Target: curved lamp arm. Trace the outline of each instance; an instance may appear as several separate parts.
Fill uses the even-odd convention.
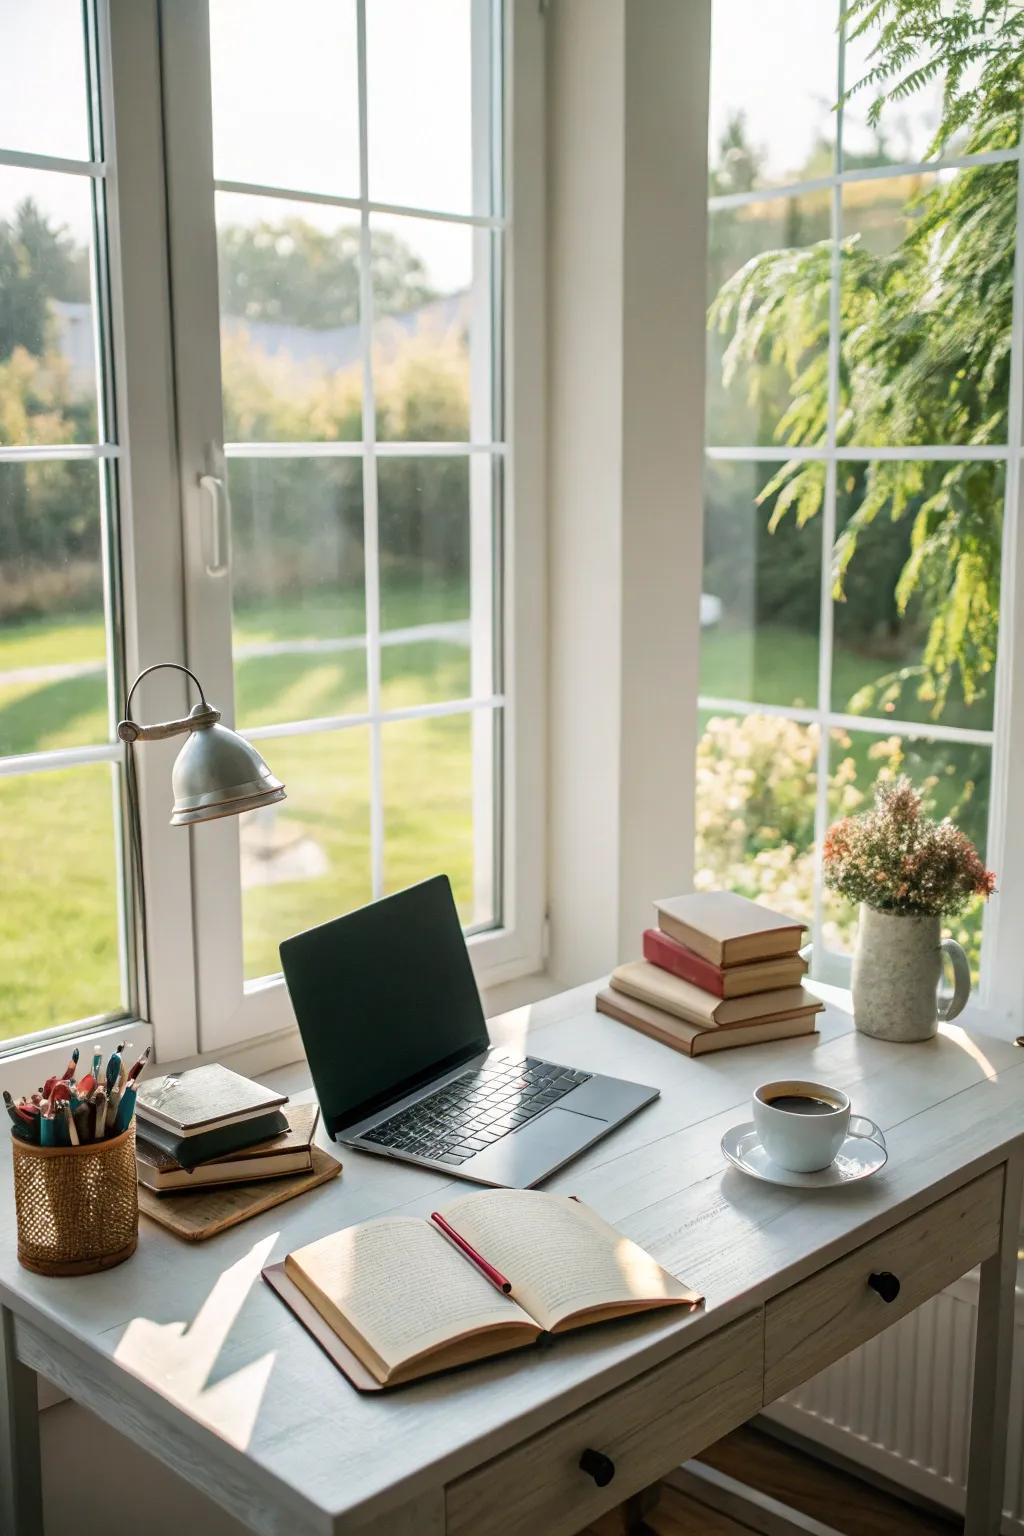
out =
[[[138,674],[129,691],[125,709],[125,718],[117,725],[117,736],[123,742],[131,744],[138,740],[163,739],[205,728],[214,724],[221,719],[220,712],[208,704],[201,684],[195,674],[186,665],[175,663],[157,663],[146,668]],[[136,690],[144,678],[160,669],[173,669],[185,674],[195,683],[200,695],[200,701],[186,717],[145,726],[133,721],[130,714],[132,701]]]

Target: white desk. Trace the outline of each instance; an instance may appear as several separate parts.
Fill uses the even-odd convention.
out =
[[[341,1179],[195,1248],[144,1221],[137,1256],[113,1272],[73,1280],[41,1279],[17,1266],[11,1174],[0,1165],[0,1532],[31,1536],[41,1533],[35,1374],[40,1373],[200,1487],[256,1532],[306,1536],[359,1532],[377,1536],[566,1536],[646,1485],[981,1262],[982,1281],[967,1522],[968,1536],[994,1536],[999,1522],[1024,1130],[1024,1050],[952,1025],[928,1045],[893,1046],[858,1036],[848,1016],[830,1008],[815,1044],[795,1041],[729,1051],[691,1061],[593,1012],[591,986],[491,1022],[494,1037],[552,1059],[661,1085],[662,1098],[553,1179],[550,1187],[577,1194],[707,1295],[707,1309],[681,1320],[644,1319],[557,1341],[554,1347],[378,1396],[358,1396],[259,1277],[260,1266],[324,1232],[387,1211],[429,1212],[451,1183],[412,1167],[347,1152]],[[785,1074],[841,1085],[887,1132],[891,1160],[882,1174],[860,1185],[810,1197],[756,1183],[725,1167],[718,1144],[724,1129],[744,1118],[753,1085]],[[613,1482],[601,1489],[577,1465],[587,1447],[605,1452],[616,1464]],[[887,1305],[866,1283],[882,1269],[899,1275],[901,1294]]]

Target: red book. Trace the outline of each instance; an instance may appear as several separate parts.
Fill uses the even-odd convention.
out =
[[[807,970],[807,963],[798,954],[723,968],[714,964],[659,929],[646,929],[643,936],[643,955],[645,960],[720,998],[748,996],[758,992],[799,985]]]

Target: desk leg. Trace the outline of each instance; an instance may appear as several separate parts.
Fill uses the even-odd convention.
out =
[[[1001,1524],[1005,1474],[1007,1426],[1014,1327],[1015,1283],[1019,1242],[1023,1155],[1017,1152],[1006,1164],[999,1250],[981,1265],[964,1536],[998,1536]]]
[[[7,1308],[0,1306],[0,1536],[43,1536],[41,1474],[36,1373],[15,1358],[13,1316]]]

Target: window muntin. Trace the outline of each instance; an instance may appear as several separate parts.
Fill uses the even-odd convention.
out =
[[[0,817],[4,830],[0,867],[5,915],[0,927],[0,1040],[68,1025],[77,1019],[123,1015],[132,1000],[122,857],[121,751],[112,737],[122,669],[118,587],[117,436],[110,403],[113,395],[106,301],[106,163],[102,147],[93,6],[47,0],[10,16],[0,68]]]
[[[409,44],[428,14],[417,6],[355,4],[350,12],[310,0],[296,10],[297,27],[351,74],[354,35],[359,179],[351,188],[352,141],[347,121],[334,159],[319,146],[306,164],[301,133],[262,161],[232,118],[242,88],[232,54],[232,30],[251,26],[249,12],[230,0],[211,0],[212,106],[220,270],[225,432],[232,504],[234,676],[238,721],[289,785],[287,803],[240,819],[244,976],[251,983],[277,970],[276,943],[285,934],[382,894],[449,860],[463,921],[473,930],[501,923],[499,811],[503,706],[499,675],[501,430],[497,376],[501,312],[498,277],[504,233],[500,179],[500,7],[488,0],[456,0],[431,8],[419,55]],[[425,52],[436,64],[422,135],[409,142],[409,60],[423,82]],[[269,69],[251,34],[246,45],[254,79]],[[273,54],[275,28],[258,30],[264,53]],[[296,534],[309,540],[305,553],[286,552]]]
[[[760,119],[735,87],[761,47],[759,34],[735,29],[737,0],[715,0],[713,41],[709,287],[713,302],[723,280],[762,251],[791,250],[803,308],[798,334],[767,325],[761,350],[738,357],[730,319],[709,340],[706,536],[698,771],[698,883],[731,885],[799,912],[812,925],[818,973],[842,979],[832,957],[849,949],[856,915],[823,890],[819,849],[829,821],[866,803],[878,771],[904,771],[926,788],[936,813],[953,814],[992,860],[993,770],[1004,730],[996,715],[996,666],[992,664],[969,701],[955,680],[941,702],[921,687],[921,659],[927,636],[919,592],[902,609],[898,580],[922,509],[957,495],[1000,514],[1017,497],[1021,424],[1014,420],[1012,370],[993,369],[986,398],[965,398],[957,411],[928,414],[928,378],[894,391],[884,411],[872,395],[870,347],[857,352],[880,269],[872,263],[894,251],[921,215],[929,188],[1002,208],[1015,202],[1017,149],[919,164],[938,123],[938,97],[930,90],[883,114],[881,131],[866,127],[867,91],[832,114],[836,153],[825,152],[818,112],[799,97],[775,97],[779,123]],[[830,60],[787,9],[779,24],[794,68],[821,100],[835,101],[864,71],[864,44],[845,45],[838,7],[814,6],[833,36]],[[978,297],[958,287],[957,259],[934,246],[917,258],[934,260],[947,290],[914,321],[928,326],[935,355],[957,343],[951,310]],[[856,517],[860,542],[846,571],[842,601],[834,595],[836,543]],[[979,972],[983,913],[974,910],[957,927]],[[798,141],[802,117],[805,143],[818,143],[801,163],[779,161],[777,143]],[[899,475],[899,516],[893,519],[884,481]],[[921,424],[931,418],[946,423],[935,442]],[[732,536],[740,557],[730,566],[722,544]],[[1018,318],[1012,346],[1023,345]],[[722,357],[733,369],[723,383]]]

